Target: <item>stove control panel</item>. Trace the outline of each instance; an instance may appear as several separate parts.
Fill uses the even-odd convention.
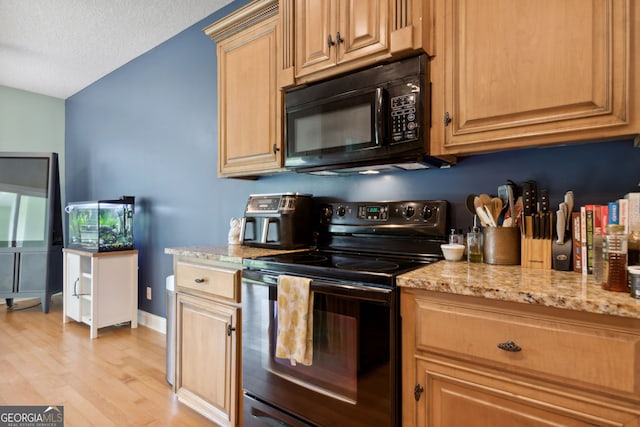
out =
[[[436,236],[446,236],[448,217],[448,202],[440,200],[422,201],[365,202],[348,202],[326,203],[321,210],[321,223],[328,228],[329,232],[339,233],[400,234],[424,234]]]
[[[378,221],[385,221],[389,218],[388,205],[359,205],[358,208],[358,218],[365,220]]]

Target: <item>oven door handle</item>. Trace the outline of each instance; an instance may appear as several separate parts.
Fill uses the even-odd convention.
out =
[[[351,293],[356,293],[360,294],[367,299],[380,299],[378,298],[386,299],[385,296],[390,295],[394,290],[390,288],[384,288],[368,285],[364,285],[356,283],[346,283],[332,282],[316,279],[312,279],[311,284],[311,290],[321,292],[339,292],[340,294]],[[253,283],[276,287],[278,282],[278,275],[269,273],[244,269],[242,273],[243,280],[251,281]],[[367,298],[364,294],[370,296]]]

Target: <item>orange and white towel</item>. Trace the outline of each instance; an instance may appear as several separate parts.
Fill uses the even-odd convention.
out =
[[[277,298],[278,308],[277,312],[278,320],[276,347],[276,357],[290,360],[293,367],[298,363],[308,366],[312,364],[313,354],[313,294],[310,290],[311,279],[300,277],[280,275],[278,279],[278,289]]]

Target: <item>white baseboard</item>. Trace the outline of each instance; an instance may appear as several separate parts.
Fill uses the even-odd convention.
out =
[[[138,309],[138,323],[145,326],[164,334],[166,334],[166,318],[144,311]]]

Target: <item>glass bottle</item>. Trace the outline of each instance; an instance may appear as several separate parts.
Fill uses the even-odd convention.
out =
[[[631,266],[640,265],[640,223],[634,221],[634,224],[630,224],[630,232],[628,238],[628,265]]]
[[[606,281],[603,281],[602,287],[606,290],[620,292],[628,292],[627,277],[627,236],[625,233],[623,225],[615,224],[610,224],[607,226],[606,245],[607,254],[606,257]]]
[[[483,233],[479,231],[478,227],[473,227],[472,231],[467,234],[467,252],[468,262],[477,263],[483,263]]]
[[[594,234],[593,239],[593,273],[594,283],[598,284],[602,284],[604,280],[605,267],[604,263],[605,257],[604,249],[606,245],[604,242],[606,235],[602,234]]]

